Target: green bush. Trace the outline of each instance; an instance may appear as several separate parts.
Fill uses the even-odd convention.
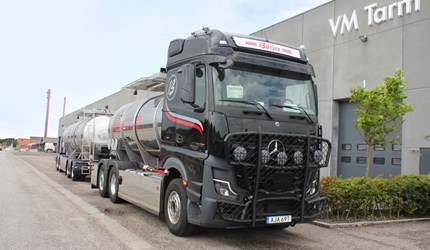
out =
[[[430,175],[404,175],[386,179],[379,177],[374,178],[356,177],[343,179],[339,177],[323,177],[321,180],[321,187],[320,191],[321,195],[327,197],[327,201],[323,218],[331,220],[345,221],[361,219],[372,219],[376,220],[397,217],[409,217],[430,216]]]

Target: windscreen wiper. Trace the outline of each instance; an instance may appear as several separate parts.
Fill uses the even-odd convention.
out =
[[[314,123],[315,123],[310,116],[303,107],[297,105],[289,104],[280,105],[274,104],[270,104],[270,106],[272,106],[282,108],[287,108],[296,110],[300,111],[305,114],[309,121],[309,122]]]
[[[230,102],[243,103],[253,105],[257,107],[258,108],[260,107],[269,118],[273,120],[274,119],[262,104],[258,102],[249,100],[239,99],[222,99],[218,101],[226,102]]]

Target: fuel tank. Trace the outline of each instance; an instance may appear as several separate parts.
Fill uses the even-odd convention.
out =
[[[128,146],[128,148],[137,153],[140,153],[140,148],[152,154],[158,155],[160,147],[161,122],[162,116],[162,108],[163,98],[161,94],[160,96],[152,97],[152,98],[140,100],[122,107],[116,111],[110,122],[109,127],[110,138],[121,140]]]
[[[69,126],[64,130],[63,135],[63,139],[64,143],[68,145],[69,149],[73,150],[82,151],[82,147],[85,151],[90,149],[91,143],[95,144],[97,150],[100,150],[102,147],[107,145],[109,140],[108,125],[109,125],[110,117],[106,116],[99,116],[89,120],[84,120],[73,124]]]

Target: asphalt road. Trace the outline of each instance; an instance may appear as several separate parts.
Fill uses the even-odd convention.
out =
[[[182,238],[171,235],[165,224],[155,216],[129,203],[113,204],[109,200],[100,197],[97,189],[91,189],[89,181],[83,182],[74,182],[55,170],[54,154],[34,153],[14,153],[2,151],[0,155],[0,169],[2,178],[0,192],[0,249],[172,249],[430,249],[430,221],[401,223],[348,228],[329,229],[310,224],[300,224],[286,230],[260,229],[223,230],[202,229],[194,236]]]

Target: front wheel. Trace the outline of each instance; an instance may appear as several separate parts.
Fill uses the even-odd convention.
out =
[[[110,173],[109,174],[109,178],[108,191],[109,197],[112,203],[119,203],[122,201],[118,196],[119,184],[117,171],[116,173],[115,169],[111,169]]]
[[[182,185],[181,179],[173,179],[169,184],[166,191],[164,206],[165,218],[166,223],[171,233],[178,236],[184,236],[191,235],[196,227],[189,223],[187,217],[187,200],[188,200],[185,189]]]

